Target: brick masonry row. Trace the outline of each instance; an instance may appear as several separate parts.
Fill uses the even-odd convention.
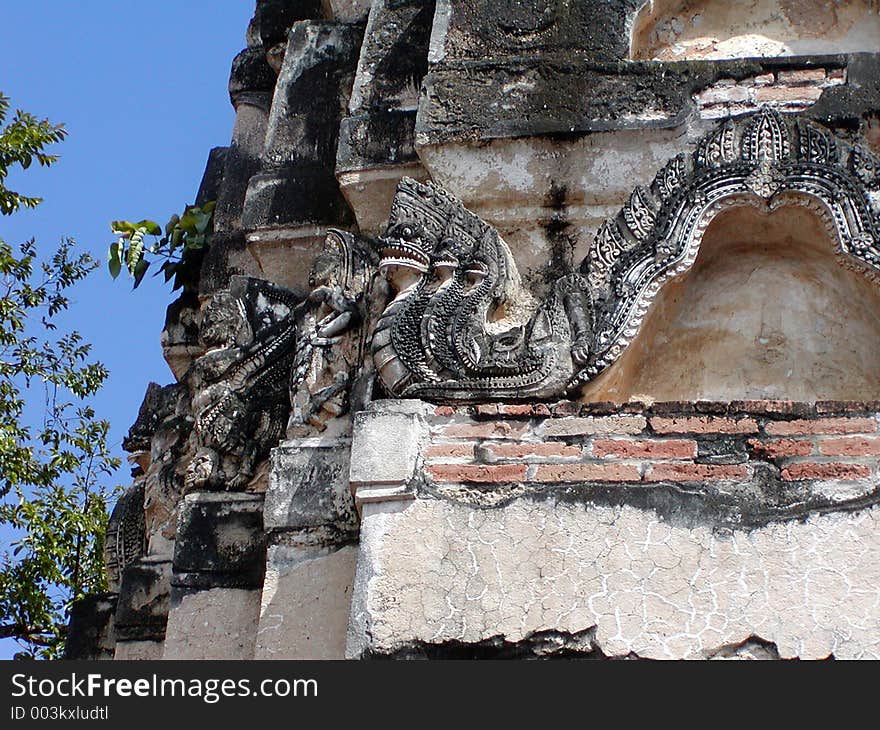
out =
[[[703,118],[714,118],[751,111],[762,105],[774,106],[782,110],[792,110],[801,109],[814,103],[821,95],[825,88],[843,84],[846,80],[846,69],[836,68],[810,68],[769,73],[741,80],[723,79],[693,96]]]
[[[460,408],[439,407],[432,421],[432,438],[424,453],[427,473],[434,481],[487,483],[604,481],[609,482],[689,482],[751,479],[759,462],[777,470],[782,481],[830,480],[845,481],[874,479],[880,454],[879,404],[829,402],[805,404],[782,401],[744,401],[733,403],[683,403],[689,413],[675,413],[668,404],[618,406],[615,414],[595,415],[606,405],[578,403],[495,405]],[[718,411],[724,415],[697,412],[699,408]]]

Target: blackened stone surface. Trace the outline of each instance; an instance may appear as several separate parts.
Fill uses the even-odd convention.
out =
[[[600,63],[565,54],[548,54],[542,57],[514,57],[502,59],[445,62],[433,67],[425,79],[426,92],[421,104],[416,131],[418,144],[538,135],[572,135],[620,129],[667,128],[678,127],[693,110],[692,95],[724,78],[740,80],[776,71],[816,68],[853,68],[857,79],[864,76],[864,82],[827,89],[809,114],[818,118],[853,120],[880,108],[876,77],[871,77],[877,62],[871,54],[793,57],[718,61]]]
[[[387,659],[404,660],[460,660],[571,659],[590,660],[635,658],[639,657],[607,657],[595,643],[595,630],[591,628],[580,632],[572,632],[548,630],[536,632],[518,641],[510,641],[500,635],[476,642],[448,641],[435,643],[423,642],[411,642],[390,653],[368,651],[358,658],[377,660]]]
[[[358,67],[358,75],[352,95],[349,118],[342,122],[336,169],[341,172],[390,164],[417,162],[414,146],[415,115],[420,85],[428,69],[428,50],[435,7],[433,0],[416,0],[392,2],[384,0],[372,4]]]
[[[117,591],[125,567],[142,557],[146,553],[147,543],[146,527],[144,507],[145,489],[143,480],[139,479],[119,497],[107,523],[104,551],[109,586],[111,590]]]
[[[847,66],[847,84],[828,89],[816,103],[806,111],[805,115],[829,126],[858,131],[861,123],[867,115],[880,113],[880,55],[862,53],[849,55]]]
[[[228,287],[232,278],[237,275],[247,276],[256,274],[256,263],[252,268],[240,264],[250,258],[247,248],[246,233],[240,231],[216,232],[203,260],[199,280],[199,291],[201,295],[211,294],[217,291]]]
[[[199,355],[200,348],[198,334],[198,321],[197,317],[200,305],[198,294],[198,279],[204,261],[203,250],[193,252],[198,255],[191,257],[193,267],[187,267],[184,271],[184,285],[182,293],[166,309],[165,323],[163,329],[163,348],[187,348],[193,358]],[[182,375],[177,367],[174,373]]]
[[[174,552],[174,573],[173,582],[176,587],[193,588],[256,588],[261,586],[265,567],[265,541],[263,533],[263,499],[261,495],[242,494],[196,493],[187,496],[181,508]]]
[[[415,149],[415,133],[416,111],[391,111],[389,112],[374,112],[347,118],[341,121],[339,146],[337,158],[337,172],[346,172],[374,168],[386,165],[396,165],[420,162]]]
[[[447,27],[442,52],[447,58],[493,58],[501,56],[533,56],[549,50],[560,50],[596,61],[624,59],[629,51],[629,22],[644,0],[528,0],[441,0],[438,4],[438,23]]]
[[[273,172],[256,174],[251,178],[242,223],[249,229],[287,225],[320,224],[347,226],[352,220],[352,214],[340,191],[335,178],[329,173],[326,165],[306,162],[292,162]]]
[[[145,640],[160,641],[164,639],[170,603],[171,561],[143,558],[125,568],[123,575],[115,616],[116,635],[117,641],[138,641]]]
[[[214,147],[209,153],[205,169],[195,201],[195,206],[201,206],[211,201],[217,200],[222,182],[228,147]]]
[[[334,173],[340,121],[351,89],[364,26],[321,21],[301,21],[292,26],[283,65],[279,76],[267,132],[261,172],[251,179],[241,223],[246,229],[307,223],[329,223],[343,225],[351,221],[351,214],[338,188]]]
[[[310,19],[317,19],[323,16],[321,0],[260,0],[257,5],[255,16],[255,22],[259,29],[259,34],[264,47],[268,49],[272,46],[285,41],[288,30],[294,22]]]
[[[123,440],[122,446],[125,451],[130,453],[150,450],[150,441],[158,426],[171,412],[173,408],[173,399],[170,394],[174,386],[162,386],[152,381],[148,386],[136,419]]]
[[[300,445],[293,442],[284,444],[273,450],[269,487],[266,494],[265,517],[265,530],[299,530],[314,531],[319,542],[349,542],[357,533],[358,522],[349,486],[349,449],[347,443],[337,443],[319,447]]]
[[[113,658],[115,643],[113,620],[116,609],[117,595],[113,593],[102,593],[83,598],[74,602],[71,608],[66,640],[62,658],[72,660],[101,660]]]
[[[260,103],[268,107],[275,84],[276,76],[266,60],[264,51],[259,48],[248,48],[243,50],[233,59],[229,82],[229,95],[233,104],[237,106],[243,95],[247,95],[249,103]]]

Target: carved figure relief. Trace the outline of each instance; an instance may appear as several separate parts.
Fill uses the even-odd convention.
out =
[[[699,142],[694,153],[678,155],[661,169],[650,186],[636,188],[621,211],[600,228],[580,269],[563,276],[548,299],[538,303],[522,286],[511,252],[497,232],[436,185],[404,179],[398,187],[386,233],[379,241],[380,269],[395,293],[372,333],[372,356],[380,379],[391,396],[460,401],[557,396],[576,390],[613,363],[638,332],[652,299],[667,280],[688,270],[696,258],[703,232],[720,210],[737,205],[778,206],[796,204],[814,207],[838,243],[842,259],[871,274],[880,271],[880,162],[864,147],[846,142],[809,120],[764,109],[754,114],[726,120]]]
[[[365,340],[362,324],[366,315],[367,295],[375,268],[375,253],[353,233],[332,229],[328,233],[322,252],[317,256],[309,276],[310,293],[306,301],[297,307],[297,327],[300,332],[290,378],[290,397],[292,409],[288,426],[288,436],[301,436],[325,429],[330,421],[348,412],[350,393],[355,373],[363,359]]]
[[[189,396],[185,385],[179,383],[162,387],[150,383],[137,419],[123,440],[123,447],[136,465],[133,470],[134,482],[118,500],[108,522],[104,552],[111,589],[116,590],[124,568],[146,554],[170,554],[175,533],[177,507],[182,493],[184,456],[188,453],[192,422],[188,414]]]
[[[146,535],[144,513],[144,480],[142,476],[119,497],[107,523],[104,550],[104,559],[107,571],[108,585],[111,591],[118,592],[123,572],[126,566],[143,556],[146,550]]]
[[[200,335],[208,351],[194,362],[191,377],[196,453],[187,466],[184,490],[242,490],[254,475],[254,469],[283,435],[290,407],[287,383],[293,360],[298,334],[292,314],[298,302],[292,293],[263,280],[234,276],[228,290],[216,294],[204,313]]]

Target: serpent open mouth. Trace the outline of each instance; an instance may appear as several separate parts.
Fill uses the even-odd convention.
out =
[[[381,259],[379,264],[380,269],[392,266],[398,266],[415,269],[423,273],[428,272],[430,261],[428,255],[417,245],[399,238],[383,238],[379,247]]]

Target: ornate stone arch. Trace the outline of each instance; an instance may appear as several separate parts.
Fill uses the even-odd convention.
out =
[[[638,332],[650,304],[666,281],[687,271],[695,261],[705,229],[719,212],[736,205],[754,205],[770,210],[792,203],[811,207],[819,216],[836,242],[841,260],[874,277],[880,270],[880,162],[864,145],[847,143],[812,121],[766,108],[754,114],[728,119],[699,142],[693,154],[679,154],[661,169],[649,187],[637,187],[619,214],[602,225],[581,268],[592,289],[598,324],[592,355],[572,383],[585,383],[614,362]]]
[[[542,397],[575,391],[613,364],[636,336],[652,302],[666,282],[688,271],[695,261],[707,226],[722,210],[744,204],[769,210],[792,204],[809,206],[818,216],[837,245],[840,260],[872,277],[880,273],[880,161],[862,143],[849,143],[811,120],[766,109],[725,121],[699,141],[693,152],[675,156],[659,171],[650,185],[637,187],[619,213],[601,226],[579,271],[561,277],[553,293],[544,302],[535,302],[522,290],[512,253],[497,233],[437,186],[405,180],[400,185],[387,234],[380,240],[380,266],[397,292],[376,328],[373,345],[377,370],[390,394],[434,400],[472,401]],[[394,283],[402,271],[409,272],[406,286]]]

